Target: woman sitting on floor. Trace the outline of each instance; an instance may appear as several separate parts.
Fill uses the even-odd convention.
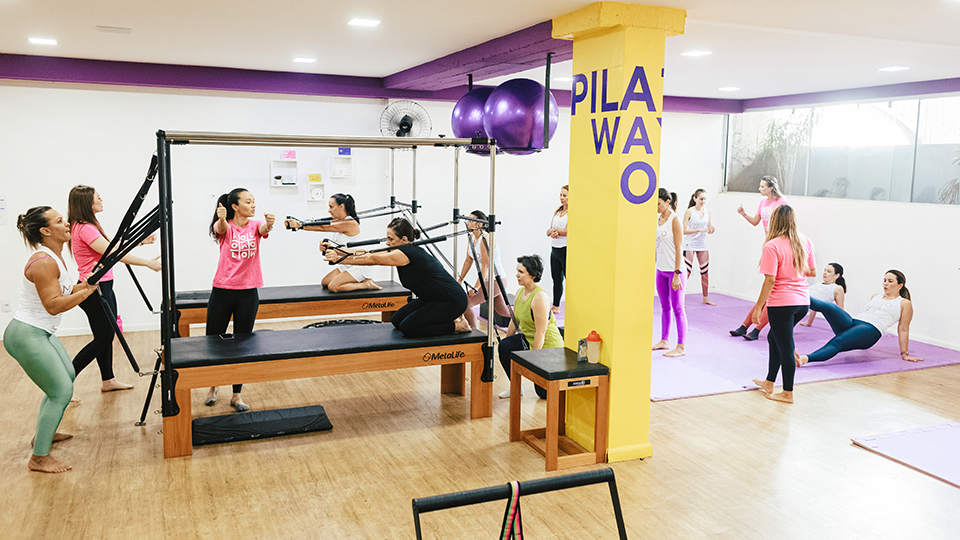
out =
[[[874,295],[866,306],[866,311],[853,317],[836,305],[811,298],[811,309],[823,313],[835,335],[827,344],[809,355],[801,355],[795,351],[795,360],[798,367],[811,362],[822,362],[828,360],[841,352],[868,349],[878,342],[884,331],[898,323],[898,330],[900,355],[903,360],[914,362],[922,361],[922,358],[909,355],[909,327],[913,314],[913,310],[909,292],[905,285],[906,279],[903,273],[898,270],[890,270],[884,275],[882,295]]]

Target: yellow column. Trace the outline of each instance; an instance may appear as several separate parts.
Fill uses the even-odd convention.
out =
[[[684,33],[685,10],[610,2],[599,2],[553,20],[553,37],[574,40],[573,69],[574,76],[571,125],[565,347],[576,349],[578,340],[595,329],[603,339],[600,362],[610,367],[610,411],[608,458],[610,462],[652,456],[649,438],[651,357],[653,313],[657,186],[660,150],[665,37]],[[588,448],[592,447],[594,391],[568,392],[567,434]]]

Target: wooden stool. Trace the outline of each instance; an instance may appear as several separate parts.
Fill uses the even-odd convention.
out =
[[[510,442],[523,440],[545,457],[547,471],[606,462],[607,436],[609,409],[609,370],[607,366],[597,363],[577,362],[577,352],[566,348],[515,351],[511,355],[510,420]],[[565,390],[596,387],[594,438],[594,451],[590,452],[565,435]],[[520,430],[521,381],[524,376],[547,390],[546,428]]]

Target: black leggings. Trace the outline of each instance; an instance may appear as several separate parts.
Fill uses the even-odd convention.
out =
[[[509,381],[511,371],[511,364],[510,353],[517,351],[524,350],[525,348],[521,339],[522,335],[519,332],[500,340],[498,347],[498,354],[501,365]],[[536,394],[542,399],[546,399],[547,395],[546,389],[538,385],[535,385]]]
[[[403,333],[405,337],[421,337],[453,333],[455,329],[455,320],[465,312],[467,303],[465,294],[462,300],[425,300],[421,298],[417,298],[409,302],[394,313],[391,320],[394,326]]]
[[[557,308],[560,304],[563,291],[563,284],[565,276],[567,246],[563,247],[553,247],[551,251],[550,261],[551,267],[551,272],[553,283],[553,306]]]
[[[769,349],[769,357],[767,381],[775,382],[778,370],[782,370],[783,380],[783,390],[792,392],[796,367],[794,353],[795,348],[794,341],[793,329],[808,313],[808,305],[797,305],[795,306],[768,306],[767,310],[769,321],[768,341]]]
[[[234,324],[234,334],[252,333],[259,304],[258,289],[240,289],[236,290],[213,287],[211,293],[206,312],[206,336],[224,334],[232,317]],[[233,384],[233,393],[241,393],[242,384]]]
[[[101,297],[106,300],[115,317],[117,312],[117,303],[113,288],[113,280],[99,281],[100,294],[92,294],[79,305],[86,315],[93,335],[93,341],[89,342],[73,359],[74,372],[78,374],[96,358],[101,374],[102,381],[106,381],[114,378],[113,365],[113,342],[115,334],[114,325],[116,321],[111,322],[102,304]]]

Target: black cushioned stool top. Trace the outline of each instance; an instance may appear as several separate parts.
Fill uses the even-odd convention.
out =
[[[452,346],[486,342],[486,335],[476,330],[469,332],[419,338],[407,338],[390,323],[351,325],[276,331],[262,330],[247,334],[230,335],[227,340],[220,336],[194,336],[171,340],[170,358],[174,368],[181,368],[255,362],[289,358],[303,358],[349,354],[387,350]]]
[[[377,298],[387,296],[406,297],[413,294],[396,282],[377,282],[384,288],[380,290],[364,290],[333,293],[319,284],[275,287],[263,287],[258,289],[260,304],[266,304],[350,299]],[[206,308],[209,300],[210,290],[176,292],[175,300],[178,309]]]
[[[589,377],[609,374],[609,367],[599,363],[577,362],[577,352],[567,348],[551,348],[549,349],[515,351],[511,353],[511,359],[532,372],[546,380],[562,380]]]

